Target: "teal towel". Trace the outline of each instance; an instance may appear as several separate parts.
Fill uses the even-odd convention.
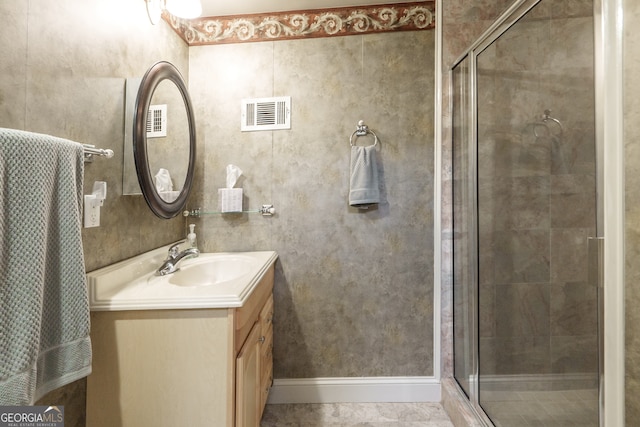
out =
[[[0,262],[0,405],[7,406],[32,404],[49,391],[88,375],[91,371],[91,348],[89,336],[89,309],[81,235],[82,189],[83,179],[83,149],[81,144],[46,135],[0,128],[0,236],[2,236]]]
[[[379,203],[380,197],[378,174],[375,145],[365,146],[351,146],[351,153],[350,180],[349,205],[361,208],[368,208],[370,205]]]

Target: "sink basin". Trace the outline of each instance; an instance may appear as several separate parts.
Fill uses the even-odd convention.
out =
[[[155,272],[166,257],[170,244],[118,263],[87,273],[90,307],[91,311],[102,311],[201,308],[222,308],[241,307],[260,281],[275,262],[278,256],[275,251],[208,253],[202,253],[196,258],[182,260],[179,265],[180,269],[172,274],[164,276],[156,276]]]
[[[237,279],[247,274],[251,271],[251,267],[256,263],[256,259],[249,256],[230,254],[221,255],[211,254],[203,254],[196,258],[184,261],[179,266],[179,270],[169,275],[164,276],[170,284],[179,286],[194,287],[216,285]]]

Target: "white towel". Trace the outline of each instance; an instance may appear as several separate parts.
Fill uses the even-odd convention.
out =
[[[81,235],[82,188],[83,178],[83,149],[81,144],[45,135],[0,128],[0,267],[0,405],[22,405],[31,404],[48,392],[91,373],[91,347],[89,335],[89,309]]]
[[[379,203],[380,197],[375,145],[365,146],[351,146],[350,182],[349,205],[362,208],[367,208],[373,204]]]

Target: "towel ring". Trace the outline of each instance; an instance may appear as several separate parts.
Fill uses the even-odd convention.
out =
[[[354,146],[353,137],[364,136],[369,133],[373,135],[375,139],[373,146],[375,147],[377,145],[378,141],[377,135],[373,131],[369,129],[367,125],[365,125],[363,120],[359,120],[356,130],[357,131],[354,131],[350,137],[350,144],[352,147]]]
[[[541,121],[533,124],[533,131],[536,138],[545,137],[557,137],[561,138],[563,136],[564,128],[562,124],[559,120],[555,118],[550,115],[551,111],[552,110],[546,109],[541,117]],[[553,132],[549,126],[549,122],[554,122],[557,128],[558,128],[558,132]],[[544,128],[544,131],[540,131],[540,128]]]

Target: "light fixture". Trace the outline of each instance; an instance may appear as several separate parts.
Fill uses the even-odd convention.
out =
[[[201,0],[145,0],[146,2],[147,12],[150,20],[153,25],[158,23],[164,10],[177,17],[187,19],[193,19],[201,16],[202,12]]]
[[[160,0],[146,0],[146,4],[147,12],[149,18],[152,24],[155,25],[160,21],[163,7]]]

